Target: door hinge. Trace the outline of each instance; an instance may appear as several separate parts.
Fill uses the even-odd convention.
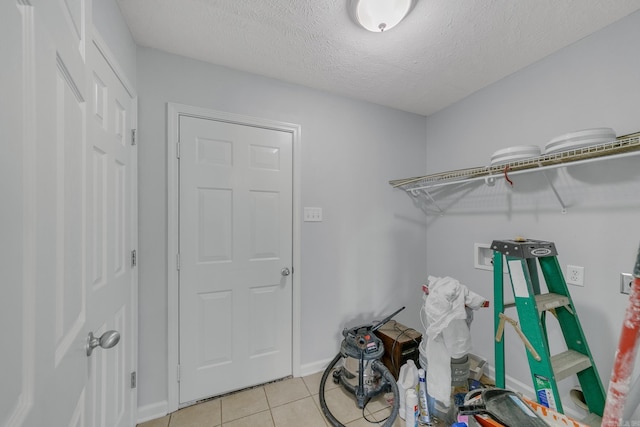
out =
[[[134,146],[137,144],[137,129],[131,129],[131,145]]]
[[[131,251],[131,267],[135,267],[137,264],[137,252],[135,249]]]
[[[130,388],[132,389],[136,388],[137,384],[137,376],[136,371],[132,371],[130,377]]]
[[[180,269],[180,254],[179,252],[176,256],[176,267],[179,272]]]
[[[181,375],[181,367],[178,363],[177,368],[176,374],[177,382],[180,382],[181,378],[180,379]]]
[[[177,142],[176,145],[176,158],[179,159],[180,159],[180,142]]]

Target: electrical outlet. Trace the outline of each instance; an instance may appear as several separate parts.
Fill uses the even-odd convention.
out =
[[[634,278],[632,274],[626,273],[620,273],[620,293],[625,294],[630,294],[630,293]]]
[[[566,274],[566,283],[578,286],[584,286],[584,267],[581,266],[567,265]]]

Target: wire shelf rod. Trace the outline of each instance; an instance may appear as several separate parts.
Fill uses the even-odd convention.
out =
[[[539,172],[571,166],[592,163],[608,159],[615,159],[640,155],[640,151],[627,152],[598,157],[591,158],[549,165],[535,167],[519,170],[509,170],[507,175],[512,176],[528,173]],[[484,175],[452,181],[440,182],[435,182],[423,185],[413,187],[407,186],[410,184],[398,185],[398,187],[408,192],[420,190],[466,183],[483,180],[490,178],[504,178],[504,168],[498,173],[488,172]]]

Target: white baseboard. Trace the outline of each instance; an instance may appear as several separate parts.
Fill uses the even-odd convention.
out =
[[[140,423],[163,417],[167,415],[168,401],[162,401],[155,403],[151,404],[140,407],[138,407],[137,414],[138,423]]]

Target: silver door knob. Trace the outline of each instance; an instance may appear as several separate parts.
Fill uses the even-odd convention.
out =
[[[87,356],[91,356],[93,349],[99,346],[102,348],[106,349],[114,347],[120,341],[120,335],[117,331],[111,330],[102,334],[99,338],[94,336],[92,331],[89,334],[87,340],[86,348],[86,352]]]
[[[286,268],[286,267],[281,270],[281,275],[284,276],[289,276],[291,274],[289,268]]]

